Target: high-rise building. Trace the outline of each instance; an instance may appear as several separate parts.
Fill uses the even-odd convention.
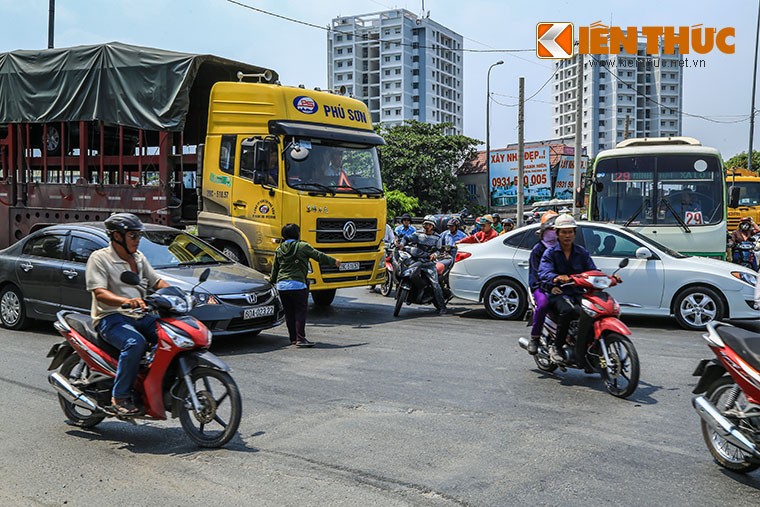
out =
[[[682,131],[682,88],[683,78],[680,54],[664,54],[661,47],[659,55],[649,55],[645,53],[646,44],[640,41],[637,54],[583,55],[582,146],[593,156],[605,149],[613,148],[618,142],[628,138],[680,136]],[[553,82],[553,103],[552,126],[554,136],[563,139],[574,138],[576,121],[577,55],[571,59],[556,61]]]
[[[332,20],[332,29],[328,33],[328,86],[334,90],[344,85],[348,94],[365,102],[369,109],[373,123],[381,122],[388,125],[402,124],[405,119],[431,123],[452,123],[452,133],[461,134],[463,129],[463,79],[462,36],[426,17],[420,17],[402,8],[369,14],[339,17]]]

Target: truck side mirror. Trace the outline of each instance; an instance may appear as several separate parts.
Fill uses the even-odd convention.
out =
[[[575,189],[575,206],[578,208],[583,208],[585,204],[585,197],[584,186],[582,185],[578,187],[580,188]]]
[[[731,208],[737,208],[739,204],[740,191],[740,187],[731,186],[730,189],[730,197],[728,207]]]

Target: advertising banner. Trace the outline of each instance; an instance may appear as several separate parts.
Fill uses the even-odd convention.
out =
[[[558,164],[556,180],[554,192],[554,198],[559,199],[573,199],[573,189],[574,155],[562,155]],[[581,156],[581,174],[585,173],[588,165],[588,156]]]
[[[518,156],[517,150],[497,150],[491,152],[491,178],[489,185],[492,206],[508,206],[517,204]],[[523,153],[524,161],[524,203],[528,204],[538,201],[551,199],[550,156],[550,150],[548,146],[526,148]]]

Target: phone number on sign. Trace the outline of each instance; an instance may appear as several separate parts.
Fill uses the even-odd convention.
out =
[[[492,178],[492,187],[509,187],[517,185],[518,177],[516,176],[511,178],[501,177]],[[541,185],[547,183],[547,179],[546,174],[534,174],[529,176],[527,175],[524,176],[524,185]]]

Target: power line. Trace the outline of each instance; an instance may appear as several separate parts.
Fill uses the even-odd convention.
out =
[[[395,40],[389,40],[380,38],[374,39],[367,38],[366,36],[361,39],[368,42],[383,43],[391,43],[397,46],[402,46],[411,47],[417,49],[442,49],[454,52],[481,53],[504,53],[511,54],[523,52],[535,52],[536,48],[516,49],[479,49],[451,48],[444,46],[426,46],[415,43],[406,43]],[[318,25],[279,14],[245,4],[236,0],[225,0],[228,2],[253,11],[280,19],[329,32],[333,32],[333,28]]]

